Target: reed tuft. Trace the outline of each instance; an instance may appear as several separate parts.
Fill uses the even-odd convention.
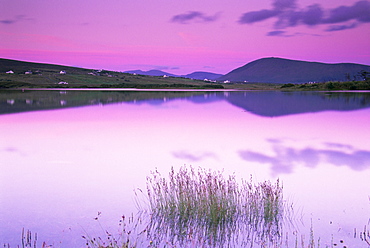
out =
[[[279,242],[284,208],[283,204],[282,189],[278,179],[275,185],[268,181],[254,185],[252,179],[238,183],[234,174],[225,178],[221,172],[208,170],[200,168],[196,170],[192,167],[182,166],[177,173],[172,167],[167,179],[157,171],[153,172],[147,179],[147,190],[149,202],[150,223],[148,229],[154,240],[160,242],[166,240],[173,244],[178,242],[182,247],[187,242],[213,246],[221,246],[249,242]]]

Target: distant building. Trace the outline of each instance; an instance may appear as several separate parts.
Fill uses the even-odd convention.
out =
[[[164,75],[162,76],[165,78],[169,77],[170,76]]]
[[[68,83],[66,82],[60,82],[57,84],[62,85],[68,85]]]
[[[60,71],[60,74],[66,74],[66,71],[62,71],[64,70]]]
[[[225,81],[222,82],[224,83],[230,83],[230,81],[229,80],[225,80]]]
[[[32,71],[26,71],[25,74],[32,74]]]
[[[8,74],[13,74],[15,73],[11,70],[6,72]]]

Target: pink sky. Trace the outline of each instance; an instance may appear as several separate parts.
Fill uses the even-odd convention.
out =
[[[134,69],[150,70],[158,69],[175,74],[186,74],[195,71],[206,71],[224,74],[253,60],[271,56],[303,60],[333,63],[346,62],[370,64],[370,0],[329,0],[325,1],[311,0],[235,0],[231,1],[221,0],[167,0],[145,1],[112,0],[106,1],[60,0],[56,1],[34,0],[2,1],[0,12],[0,57],[30,61],[52,63],[91,68],[122,71]]]

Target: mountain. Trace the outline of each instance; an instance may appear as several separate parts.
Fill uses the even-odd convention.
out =
[[[223,75],[221,74],[219,74],[207,72],[198,71],[200,72],[194,72],[189,74],[183,75],[177,75],[158,70],[151,70],[147,71],[137,70],[131,70],[129,71],[125,71],[125,73],[136,74],[140,75],[157,76],[165,76],[163,75],[174,77],[181,77],[199,80],[209,79],[210,80],[214,80]]]
[[[232,82],[245,82],[243,81],[261,83],[259,82],[268,83],[299,83],[316,82],[339,81],[361,80],[358,73],[363,70],[370,72],[370,66],[366,65],[349,63],[327,64],[329,63],[310,62],[271,57],[269,58],[264,58],[253,61],[226,74],[216,80],[221,81],[228,80]]]
[[[182,76],[182,77],[194,79],[201,80],[207,79],[210,80],[215,80],[223,75],[221,74],[219,74],[207,72],[197,71],[199,72],[195,72],[185,75]]]
[[[17,74],[22,73],[23,75],[25,71],[30,71],[45,70],[49,71],[51,70],[58,71],[65,70],[78,74],[85,73],[88,71],[92,71],[87,69],[69,66],[58,65],[54,64],[38,63],[22,61],[7,59],[0,58],[0,73],[3,73],[10,70]]]
[[[129,70],[131,71],[126,71],[123,73],[137,74],[141,75],[156,76],[166,76],[177,77],[179,76],[169,73],[159,70],[151,70],[147,71],[137,70]]]

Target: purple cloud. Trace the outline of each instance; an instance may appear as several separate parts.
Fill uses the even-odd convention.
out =
[[[33,20],[32,18],[28,18],[24,15],[19,15],[17,16],[13,19],[8,19],[0,20],[0,23],[3,24],[14,24],[20,21],[27,20]]]
[[[306,7],[308,8],[302,12],[301,15],[301,19],[302,23],[303,23],[310,26],[317,25],[321,23],[324,15],[324,11],[322,9],[320,5],[316,4]]]
[[[295,8],[296,6],[296,0],[275,0],[273,3],[274,8],[277,10],[282,10],[291,8]]]
[[[239,20],[239,23],[243,24],[246,23],[252,23],[261,21],[277,16],[280,12],[275,10],[271,10],[263,9],[265,10],[255,11],[249,12],[242,15]]]
[[[274,27],[278,31],[272,31],[266,34],[269,36],[281,36],[288,37],[278,30],[300,25],[314,26],[319,25],[326,25],[330,24],[343,23],[343,25],[337,25],[328,27],[325,31],[329,32],[333,31],[337,31],[354,28],[363,23],[370,22],[370,2],[367,0],[362,0],[355,3],[351,6],[340,6],[329,10],[325,10],[318,4],[310,5],[303,9],[298,9],[294,0],[273,0],[272,9],[266,9],[244,13],[240,18],[238,22],[241,24],[250,24],[266,20],[272,18],[277,18],[276,22],[274,23]],[[350,24],[344,22],[349,22],[350,21],[355,22]]]
[[[211,22],[216,21],[219,17],[219,13],[216,14],[212,16],[208,16],[201,12],[195,11],[189,11],[189,12],[182,14],[176,15],[171,18],[171,22],[183,24],[187,24],[191,22]]]
[[[0,23],[5,24],[12,24],[18,21],[14,20],[0,20]]]
[[[353,24],[345,25],[335,25],[328,27],[325,31],[331,32],[334,31],[339,31],[349,29],[355,28],[358,25],[355,23],[351,23]]]
[[[326,23],[337,23],[344,22],[352,20],[356,20],[360,22],[370,22],[370,2],[365,0],[363,1],[356,2],[353,6],[341,6],[334,9],[330,10],[330,14],[328,18],[323,21]]]
[[[286,31],[276,30],[275,31],[271,31],[267,33],[267,36],[285,36]]]

